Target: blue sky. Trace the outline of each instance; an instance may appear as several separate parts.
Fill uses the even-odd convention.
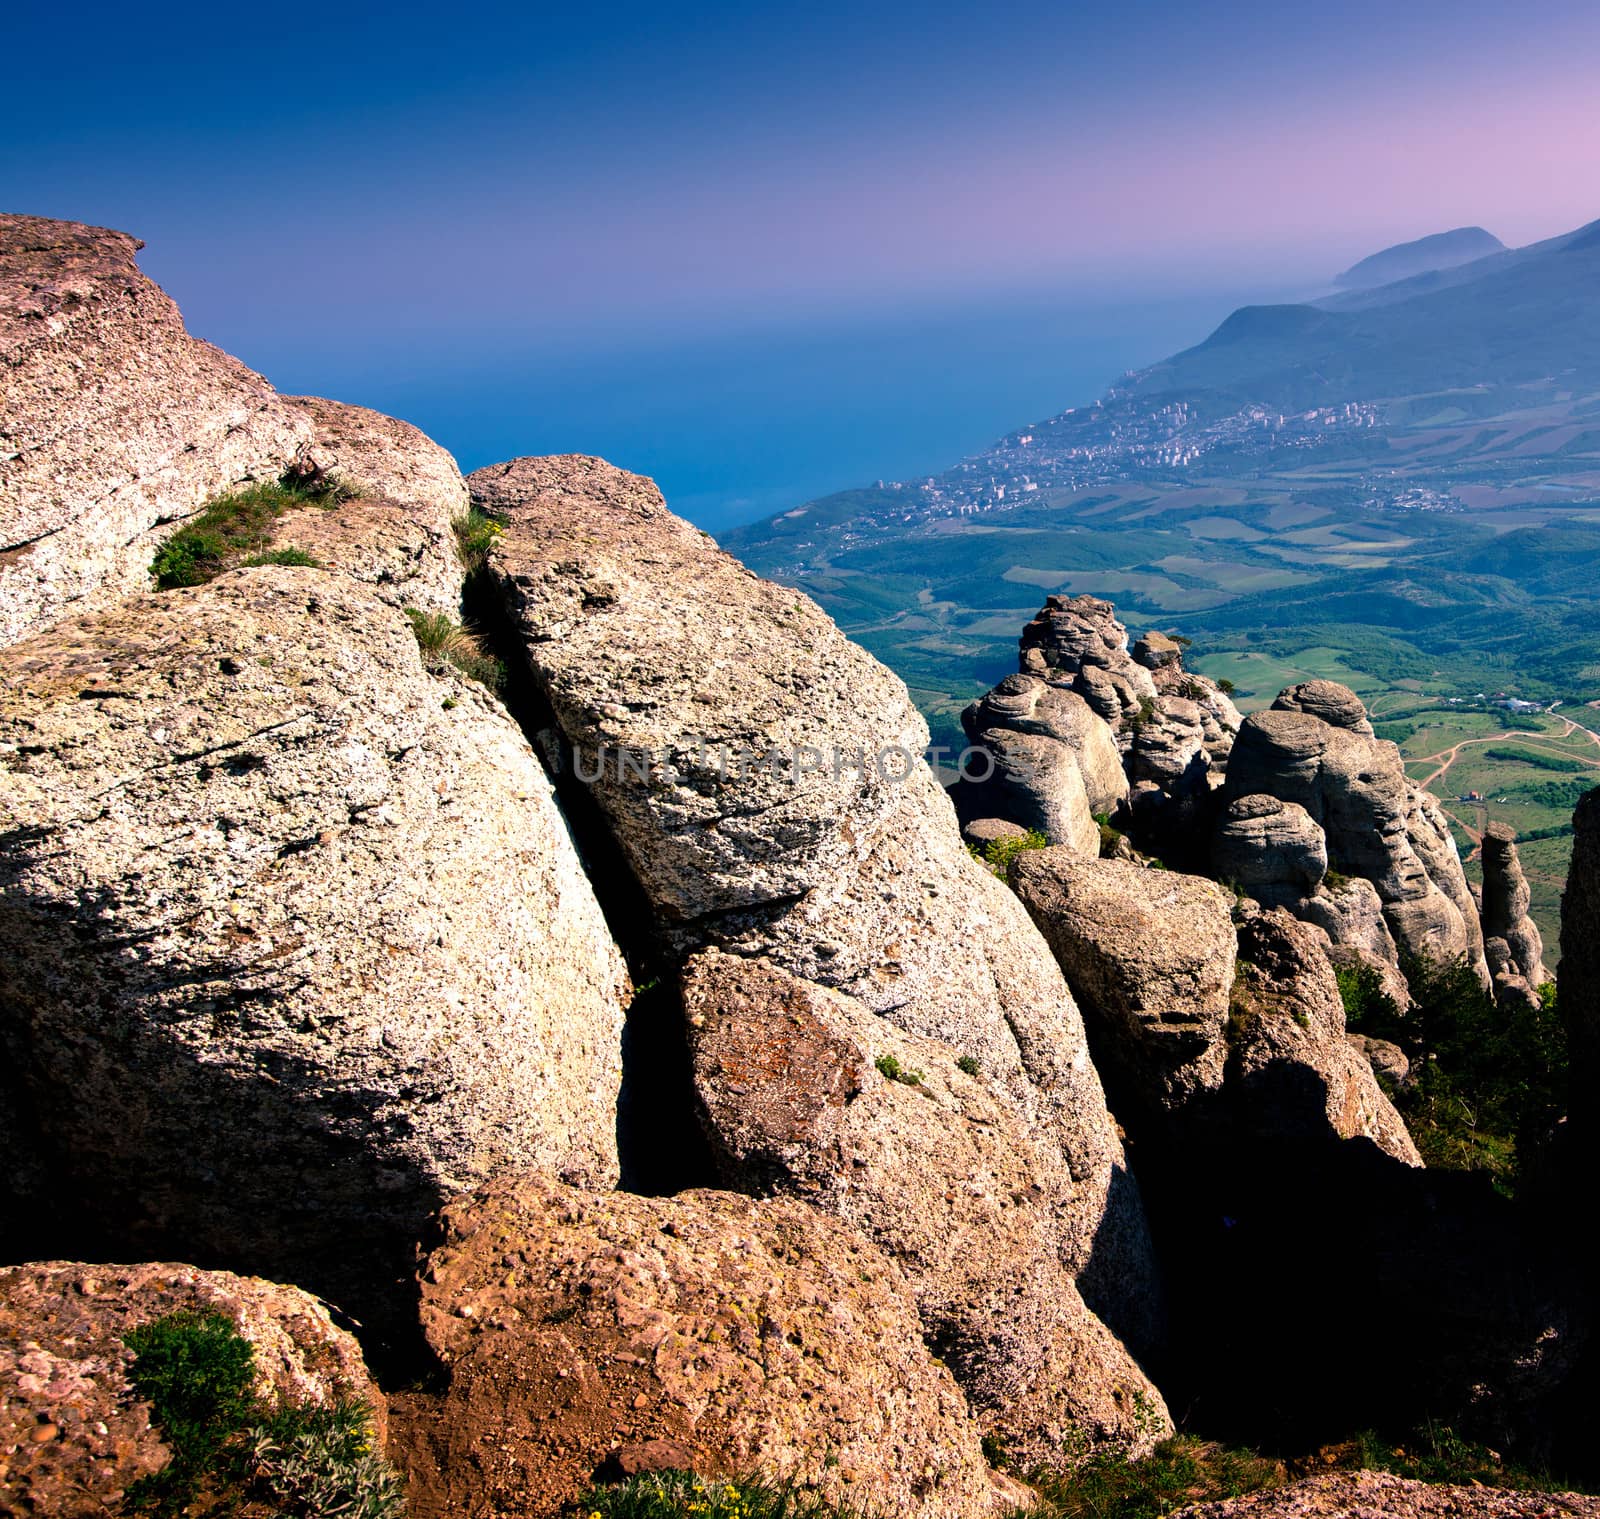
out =
[[[856,480],[931,468],[1024,419],[1087,398],[1118,370],[1194,339],[1237,298],[1300,291],[1384,243],[1472,221],[1520,243],[1600,216],[1600,116],[1591,105],[1600,66],[1600,9],[1581,4],[1061,5],[824,4],[802,6],[405,6],[77,8],[68,24],[38,5],[7,18],[8,88],[0,104],[0,205],[123,227],[148,240],[143,266],[179,299],[192,326],[285,385],[401,409],[474,465],[509,452],[592,448],[654,473],[710,520]]]

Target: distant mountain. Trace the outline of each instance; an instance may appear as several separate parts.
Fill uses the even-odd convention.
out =
[[[1451,230],[1387,248],[1362,260],[1336,277],[1334,283],[1342,288],[1367,289],[1385,285],[1430,271],[1447,269],[1504,251],[1504,245],[1484,228],[1474,226]]]

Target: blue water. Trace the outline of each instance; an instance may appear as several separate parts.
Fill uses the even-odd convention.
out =
[[[588,452],[657,478],[674,509],[712,531],[781,511],[830,491],[941,470],[1013,428],[1096,398],[1117,375],[1200,340],[1236,305],[1271,293],[1221,289],[1145,298],[1125,291],[1102,300],[1079,288],[1066,294],[1027,292],[878,313],[857,310],[825,321],[797,321],[722,333],[687,330],[593,340],[484,335],[441,343],[418,339],[346,341],[338,334],[201,332],[258,368],[285,392],[330,395],[410,419],[451,450],[467,470],[524,453]]]

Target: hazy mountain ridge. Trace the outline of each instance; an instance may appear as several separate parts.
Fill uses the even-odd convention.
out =
[[[1471,226],[1431,235],[1387,248],[1360,261],[1334,278],[1334,283],[1341,288],[1364,289],[1384,285],[1422,273],[1445,269],[1503,251],[1505,244],[1481,227]]]

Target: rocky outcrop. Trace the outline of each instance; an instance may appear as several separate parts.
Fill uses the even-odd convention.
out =
[[[1406,1479],[1374,1470],[1325,1474],[1240,1497],[1193,1505],[1175,1511],[1174,1519],[1464,1519],[1600,1519],[1600,1498],[1570,1493],[1553,1493],[1491,1488],[1480,1484],[1457,1486]]]
[[[1158,691],[1149,671],[1135,661],[1129,652],[1127,628],[1116,619],[1114,605],[1094,597],[1053,595],[1022,632],[1020,643],[1020,670],[1077,692],[1100,717],[1115,726],[1146,702],[1153,703]]]
[[[1328,870],[1327,842],[1322,830],[1303,806],[1268,795],[1254,794],[1235,798],[1223,812],[1216,827],[1211,859],[1218,875],[1268,906],[1296,903],[1318,891]]]
[[[1088,1300],[1109,1319],[1146,1317],[1151,1276],[1142,1219],[1072,998],[1016,900],[963,848],[952,807],[921,758],[928,735],[901,682],[852,643],[804,596],[757,578],[666,509],[653,484],[591,459],[523,459],[470,477],[474,501],[505,524],[489,565],[559,748],[556,761],[626,861],[657,922],[657,940],[669,961],[708,945],[770,960],[801,979],[845,991],[909,1035],[935,1039],[977,1060],[1041,1145],[1058,1152],[1074,1187],[1072,1261]]]
[[[510,1179],[449,1207],[423,1274],[423,1324],[444,1369],[447,1385],[437,1398],[397,1399],[393,1448],[408,1468],[411,1502],[418,1511],[506,1515],[552,1512],[587,1489],[596,1473],[671,1465],[709,1475],[761,1472],[787,1478],[869,1511],[961,1519],[998,1513],[1015,1501],[988,1472],[961,1391],[924,1348],[904,1275],[845,1224],[799,1202],[694,1190],[669,1198],[587,1194],[529,1175]]]
[[[617,1179],[615,1121],[626,976],[539,763],[502,707],[469,681],[426,674],[405,618],[348,582],[311,569],[258,568],[78,618],[0,653],[0,950],[10,969],[0,989],[0,1038],[32,1142],[8,1138],[5,1170],[33,1232],[152,1254],[173,1248],[303,1282],[364,1314],[407,1265],[411,1243],[438,1199],[512,1164],[536,1164],[597,1186]]]
[[[1011,881],[1056,955],[1085,1014],[1096,1053],[1113,1091],[1129,1101],[1128,1120],[1156,1121],[1168,1134],[1208,1143],[1291,1139],[1313,1143],[1364,1137],[1407,1165],[1421,1164],[1403,1122],[1374,1080],[1371,1065],[1347,1043],[1342,999],[1319,932],[1279,910],[1235,912],[1232,896],[1206,879],[1112,861],[1078,862],[1053,849],[1020,853],[1010,867]]]
[[[973,745],[984,752],[988,773],[981,784],[966,780],[961,791],[976,790],[977,797],[965,805],[982,816],[1000,816],[1080,855],[1097,856],[1099,849],[1099,832],[1074,752],[1066,743],[1047,737],[993,728],[979,732]],[[969,756],[969,774],[985,761]]]
[[[1410,1167],[1423,1164],[1405,1124],[1375,1080],[1373,1060],[1350,1044],[1339,986],[1317,930],[1280,909],[1243,913],[1237,930],[1241,975],[1234,989],[1226,1082],[1233,1098],[1227,1121],[1264,1140],[1310,1141],[1367,1139],[1392,1159]]]
[[[1373,737],[1359,700],[1344,688],[1319,681],[1290,689],[1272,710],[1254,714],[1242,726],[1229,761],[1225,795],[1231,804],[1260,805],[1247,800],[1262,794],[1301,807],[1324,834],[1327,859],[1340,874],[1369,880],[1378,894],[1388,928],[1401,948],[1413,955],[1440,963],[1464,959],[1487,978],[1477,917],[1456,847],[1436,803],[1406,778],[1397,747]],[[1332,934],[1343,920],[1338,913],[1318,909],[1318,921]],[[1220,843],[1228,849],[1230,821],[1225,820]]]
[[[1140,1453],[1172,1428],[1159,1394],[1121,1344],[1085,1306],[1073,1282],[1073,1188],[1055,1156],[1043,1151],[1008,1103],[992,1092],[979,1063],[934,1040],[905,1035],[855,1000],[799,980],[769,963],[710,952],[689,961],[683,986],[696,1093],[724,1182],[746,1192],[792,1194],[849,1222],[879,1246],[907,1275],[926,1337],[966,1390],[985,1435],[999,1443],[1023,1471],[1061,1460],[1063,1454],[1108,1444]]]
[[[1517,1000],[1537,1006],[1540,987],[1554,979],[1544,964],[1542,937],[1530,914],[1531,891],[1518,856],[1515,831],[1504,823],[1489,822],[1482,838],[1483,887],[1481,920],[1486,952],[1497,1001],[1505,1005]]]
[[[334,1325],[323,1303],[294,1287],[172,1264],[95,1265],[49,1262],[0,1269],[0,1511],[68,1519],[93,1519],[122,1510],[122,1500],[131,1484],[166,1467],[171,1453],[151,1418],[151,1405],[133,1393],[127,1376],[134,1357],[124,1341],[134,1327],[183,1311],[226,1316],[253,1348],[259,1393],[300,1406],[359,1400],[371,1410],[379,1440],[385,1433],[386,1403],[370,1378],[355,1339]]]
[[[72,613],[145,589],[151,555],[172,524],[231,487],[253,479],[276,479],[311,435],[307,419],[282,404],[266,381],[230,357],[188,335],[174,303],[136,268],[137,239],[105,229],[24,216],[0,215],[0,358],[6,377],[0,396],[0,645]]]
[[[312,505],[288,512],[279,521],[276,542],[306,550],[323,566],[363,583],[384,601],[454,618],[460,612],[462,569],[456,554],[452,523],[469,509],[468,491],[453,458],[416,428],[367,409],[317,398],[285,398],[284,405],[311,428],[311,438],[299,461],[358,492],[358,498],[331,508]]]
[[[1054,849],[1019,854],[1010,871],[1011,882],[1059,962],[1092,1028],[1098,1061],[1116,1073],[1142,1103],[1162,1112],[1180,1107],[1198,1093],[1221,1085],[1225,1055],[1224,1031],[1234,975],[1235,945],[1229,892],[1203,878],[1111,860],[1078,861]]]
[[[1071,749],[1092,814],[1113,815],[1128,795],[1129,785],[1115,737],[1108,722],[1092,710],[1082,696],[1065,687],[1049,683],[1040,676],[1020,673],[1008,676],[979,701],[970,705],[961,716],[969,742],[981,745],[986,731],[1000,730],[1057,741]]]

